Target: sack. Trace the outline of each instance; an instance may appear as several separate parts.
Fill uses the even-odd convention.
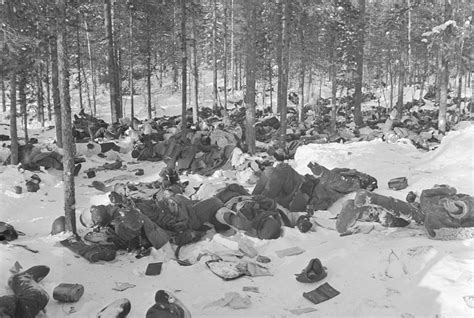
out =
[[[405,177],[397,177],[399,178],[394,178],[388,181],[388,187],[393,190],[400,190],[405,189],[408,185],[407,178]]]
[[[472,237],[474,233],[472,230],[474,227],[474,197],[464,194],[457,194],[455,188],[445,185],[437,186],[431,189],[423,190],[420,197],[420,204],[422,211],[425,215],[425,220],[424,224],[430,238],[437,239],[464,239],[466,235]]]

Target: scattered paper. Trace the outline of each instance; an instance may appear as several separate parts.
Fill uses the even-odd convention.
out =
[[[292,314],[299,315],[311,312],[317,311],[317,309],[316,308],[308,307],[304,307],[306,308],[301,308],[293,309],[289,310]]]
[[[233,309],[243,309],[248,308],[251,306],[251,302],[250,297],[246,296],[244,297],[239,294],[235,292],[228,292],[230,293],[225,293],[225,294],[224,298],[222,298],[209,304],[204,307],[205,308],[216,306],[223,307],[227,306]]]
[[[250,292],[259,293],[259,291],[258,287],[244,286],[242,290],[245,292]]]
[[[285,257],[286,256],[292,256],[301,254],[305,252],[305,250],[299,247],[292,247],[285,249],[276,251],[275,253],[281,258]]]
[[[118,291],[124,291],[130,288],[136,287],[136,285],[125,282],[115,282],[115,285],[117,285],[113,288],[111,289]]]

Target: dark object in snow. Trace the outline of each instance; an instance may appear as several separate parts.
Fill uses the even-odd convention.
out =
[[[13,188],[16,194],[21,194],[22,192],[22,187],[20,186],[14,186]]]
[[[423,190],[420,196],[420,203],[421,209],[425,216],[424,225],[430,238],[444,240],[453,240],[468,239],[474,237],[474,196],[458,193],[456,189],[447,185],[436,185],[432,188]]]
[[[82,166],[81,164],[77,164],[74,169],[74,173],[73,171],[74,176],[78,176],[79,173],[82,167]]]
[[[86,174],[88,178],[92,178],[96,177],[96,174],[94,170],[90,170],[86,171]]]
[[[256,259],[257,262],[263,263],[267,263],[271,262],[271,259],[265,256],[259,255],[258,255]]]
[[[0,141],[6,141],[10,140],[10,137],[8,135],[0,134]]]
[[[50,234],[53,235],[55,235],[61,233],[65,231],[65,216],[61,216],[57,218],[53,222]]]
[[[53,298],[58,301],[63,302],[77,302],[82,296],[84,292],[84,286],[80,284],[61,283],[61,284],[56,287],[53,291]]]
[[[158,290],[155,295],[155,304],[149,308],[146,314],[146,318],[157,318],[161,317],[172,318],[191,318],[191,314],[181,301],[164,290]]]
[[[345,201],[339,214],[336,221],[336,230],[340,233],[342,234],[347,233],[348,229],[353,226],[356,222],[360,215],[360,211],[355,208],[354,204],[354,200],[349,200]]]
[[[306,293],[303,293],[303,297],[304,297],[312,302],[312,303],[317,304],[328,300],[340,294],[340,292],[335,289],[326,282],[326,283],[311,291]]]
[[[131,309],[131,305],[130,300],[126,299],[127,298],[123,298],[115,301],[105,307],[97,314],[97,318],[125,318],[129,314]]]
[[[34,266],[23,272],[13,275],[8,282],[15,295],[12,295],[0,297],[0,313],[1,317],[12,317],[33,318],[37,316],[41,310],[45,308],[49,300],[49,294],[38,284],[44,277],[48,275],[50,268],[46,266],[40,265],[38,266]]]
[[[136,176],[140,176],[144,175],[144,170],[142,169],[137,169],[137,171],[135,173]]]
[[[114,245],[110,244],[111,245],[99,244],[89,245],[84,242],[77,236],[74,235],[69,238],[59,242],[73,252],[83,257],[92,263],[100,261],[112,261],[116,256],[116,249]]]
[[[162,262],[158,262],[156,263],[152,263],[148,264],[145,274],[146,275],[151,276],[160,275],[162,268]]]
[[[36,192],[40,189],[39,185],[41,181],[41,179],[35,174],[33,174],[30,178],[30,179],[26,181],[26,187],[28,192]]]
[[[390,180],[389,179],[388,185],[390,189],[395,190],[400,190],[404,189],[408,186],[407,179],[406,177],[397,177],[399,178],[394,178]]]
[[[7,223],[3,222],[0,221],[0,241],[12,241],[17,239],[18,237],[18,233],[13,226]]]
[[[417,195],[412,191],[411,191],[407,194],[406,201],[410,203],[414,203],[416,199]]]
[[[97,181],[93,181],[91,185],[91,186],[100,191],[104,192],[108,192],[112,190],[112,187],[107,187],[103,182]]]
[[[297,219],[296,224],[297,228],[301,231],[299,232],[305,233],[309,231],[312,227],[312,223],[310,221],[308,216],[306,215],[302,215]]]
[[[327,271],[326,273],[325,267],[322,266],[321,261],[317,258],[315,258],[310,260],[309,264],[307,265],[305,269],[303,269],[301,273],[297,274],[295,274],[296,276],[296,280],[303,283],[312,283],[317,282],[323,279],[327,276]]]

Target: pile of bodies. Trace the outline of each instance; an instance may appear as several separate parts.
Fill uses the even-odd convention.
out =
[[[310,166],[313,174],[302,176],[287,164],[281,164],[276,167],[267,167],[251,194],[239,184],[230,184],[210,197],[202,200],[191,200],[183,194],[185,185],[181,184],[176,172],[168,168],[163,171],[161,182],[155,182],[151,188],[149,184],[117,184],[109,194],[110,204],[94,206],[81,215],[81,221],[85,226],[94,227],[106,233],[109,240],[114,242],[116,248],[137,248],[153,246],[158,249],[170,241],[178,245],[182,245],[198,240],[212,226],[217,232],[226,231],[231,228],[244,232],[248,235],[264,239],[275,239],[280,237],[282,226],[296,226],[304,232],[310,229],[309,213],[319,210],[325,210],[345,194],[361,189],[371,191],[377,188],[377,180],[371,176],[353,169],[336,169],[330,170],[313,162]],[[148,196],[139,190],[145,188],[149,189]]]

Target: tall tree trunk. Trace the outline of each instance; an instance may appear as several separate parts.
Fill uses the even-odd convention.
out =
[[[390,81],[390,110],[394,109],[393,108],[394,89],[394,77],[392,64],[389,60],[388,64]]]
[[[227,57],[228,53],[227,38],[227,32],[228,34],[227,27],[227,2],[225,2],[224,5],[224,19],[223,24],[224,32],[223,36],[224,54],[223,72],[224,82],[224,109],[227,109]]]
[[[231,80],[232,92],[237,89],[236,79],[235,60],[235,56],[234,35],[234,0],[231,0],[231,58],[230,56],[231,62]]]
[[[300,96],[298,108],[298,119],[301,123],[304,118],[303,109],[304,111],[304,95],[305,91],[304,91],[306,67],[306,53],[304,31],[303,25],[306,23],[306,14],[303,8],[300,14],[300,19],[299,23],[300,25],[298,34],[299,38],[300,50],[300,62],[299,85],[299,92]]]
[[[112,123],[118,122],[120,114],[120,104],[119,89],[117,81],[116,66],[113,35],[112,30],[111,3],[111,0],[105,0],[104,5],[104,16],[108,55],[107,54],[108,70],[108,78],[110,94],[111,118]]]
[[[79,98],[79,102],[80,110],[84,112],[84,107],[82,89],[81,68],[81,52],[80,47],[81,47],[80,43],[79,22],[78,20],[76,27],[76,42],[77,46],[76,49],[76,57],[77,77],[78,84]]]
[[[44,127],[44,122],[45,118],[44,113],[44,105],[43,88],[43,84],[42,80],[43,74],[43,67],[42,63],[40,63],[38,68],[37,87],[37,92],[38,112],[38,118],[41,124],[41,127]]]
[[[133,13],[132,8],[130,8],[130,12],[129,23],[129,56],[130,61],[129,68],[129,79],[130,101],[130,108],[131,106],[130,115],[131,123],[133,123],[134,113],[134,98],[133,94],[134,94],[133,72],[133,66],[134,68],[133,59]]]
[[[3,73],[2,72],[0,79],[1,90],[2,98],[2,110],[4,114],[6,111],[6,98],[5,85],[4,81],[5,81]]]
[[[397,116],[399,119],[402,114],[403,108],[404,91],[405,71],[405,67],[403,62],[399,60],[399,72],[398,93],[398,97],[396,106],[397,110]]]
[[[246,10],[246,61],[245,65],[246,79],[246,92],[245,96],[246,114],[246,143],[248,147],[248,151],[250,154],[254,154],[256,150],[255,119],[255,79],[256,57],[256,32],[255,27],[257,11],[257,4],[256,0],[251,0],[247,3]]]
[[[27,79],[26,74],[26,70],[22,69],[24,70],[20,70],[18,90],[19,97],[20,107],[22,118],[22,122],[24,130],[24,134],[25,142],[27,143],[29,142],[28,129],[28,115],[27,106],[26,89]]]
[[[213,17],[212,40],[212,45],[213,67],[213,110],[217,110],[218,95],[217,80],[217,11],[217,0],[213,0]]]
[[[59,93],[58,74],[58,60],[57,43],[57,39],[58,38],[54,37],[51,42],[51,47],[50,45],[51,51],[51,77],[52,87],[53,103],[55,122],[56,141],[59,148],[63,148],[62,135],[62,129],[61,106],[60,97]]]
[[[151,46],[150,39],[148,39],[147,42],[147,54],[146,61],[147,73],[146,77],[147,79],[147,102],[148,118],[151,119],[152,117],[152,108],[151,87],[151,71],[152,73],[151,66]]]
[[[312,96],[314,92],[313,87],[313,72],[311,66],[308,71],[308,81],[306,97],[305,101],[308,103],[312,100],[313,96]]]
[[[195,97],[194,96],[193,118],[193,123],[196,124],[198,123],[199,109],[199,73],[197,59],[197,42],[198,36],[196,24],[194,15],[192,15],[192,19],[193,45],[192,49],[193,55],[193,67],[194,87],[194,91]]]
[[[48,117],[48,121],[51,121],[52,119],[52,111],[51,94],[50,75],[50,58],[47,58],[46,61],[46,74],[45,78],[46,92],[47,103]],[[49,53],[50,55],[50,45],[48,48]]]
[[[290,15],[289,0],[283,0],[282,11],[282,67],[281,88],[280,92],[281,96],[281,109],[280,130],[281,146],[285,148],[286,142],[287,118],[287,106],[288,84],[289,62],[289,52],[290,40],[289,36],[290,22]]]
[[[412,71],[413,73],[412,66],[412,50],[411,39],[412,27],[411,6],[411,0],[407,0],[407,31],[408,61],[408,74],[409,84],[411,87],[412,81],[412,75],[413,77]]]
[[[90,113],[91,115],[93,111],[93,110],[91,102],[90,90],[89,83],[87,79],[87,77],[85,71],[85,67],[82,67],[82,75],[84,80],[83,81],[84,85],[85,83],[85,88],[87,99],[88,108]]]
[[[97,87],[96,83],[95,74],[94,60],[91,43],[90,40],[90,31],[89,31],[86,19],[84,21],[86,32],[86,36],[88,48],[89,60],[89,65],[91,74],[92,90],[93,110],[93,114],[95,117],[97,112],[96,105],[97,107],[96,98],[97,92],[96,87]]]
[[[359,0],[359,9],[357,39],[357,47],[355,56],[356,58],[356,73],[354,87],[355,87],[354,98],[354,118],[355,124],[359,127],[363,127],[363,121],[361,109],[362,97],[363,72],[364,56],[365,30],[365,0]]]
[[[186,35],[186,0],[181,0],[181,14],[182,12],[181,21],[181,53],[182,61],[181,59],[182,77],[182,89],[181,87],[182,98],[181,129],[184,130],[187,126],[186,106],[187,98],[187,58]]]
[[[446,120],[447,102],[447,98],[449,79],[449,63],[447,55],[444,48],[440,48],[441,56],[440,60],[441,66],[439,77],[440,87],[440,101],[439,105],[438,126],[438,130],[442,133],[446,133]],[[444,20],[446,21],[452,18],[452,9],[450,0],[445,0]],[[444,35],[445,37],[450,35]],[[447,40],[444,37],[443,40]]]
[[[75,201],[74,172],[74,146],[71,127],[72,127],[69,87],[69,77],[68,50],[66,41],[67,37],[66,22],[66,12],[65,8],[66,4],[66,0],[58,0],[60,16],[60,27],[58,33],[58,62],[59,84],[60,96],[62,103],[62,121],[64,129],[62,131],[63,148],[64,152],[63,159],[64,204],[65,216],[65,226],[66,230],[76,234]]]
[[[272,84],[273,78],[273,72],[271,58],[268,58],[267,60],[268,62],[267,67],[269,86],[269,92],[270,106],[269,106],[272,113],[274,112],[273,107],[273,82]],[[265,91],[264,94],[266,93]]]
[[[10,76],[10,133],[11,143],[10,147],[11,157],[11,164],[16,166],[19,162],[18,151],[19,146],[18,142],[17,125],[17,111],[16,102],[17,104],[16,91],[17,91],[16,86],[17,78],[16,67],[14,64],[11,69]]]
[[[282,90],[282,79],[283,75],[282,71],[283,67],[282,62],[282,50],[283,46],[282,41],[282,2],[287,0],[276,0],[276,8],[275,6],[276,14],[275,13],[276,22],[275,20],[277,37],[276,44],[277,42],[276,49],[276,61],[278,70],[277,89],[277,113],[281,113],[282,106],[283,100],[287,98],[286,96],[283,97],[281,92]]]
[[[177,40],[178,36],[176,31],[177,27],[177,13],[176,2],[180,0],[173,0],[173,6],[172,4],[173,10],[173,30],[172,28],[173,34],[173,48],[177,48]],[[179,54],[175,54],[172,59],[172,63],[173,75],[172,79],[173,85],[173,92],[176,92],[178,88],[178,64],[176,56]]]

